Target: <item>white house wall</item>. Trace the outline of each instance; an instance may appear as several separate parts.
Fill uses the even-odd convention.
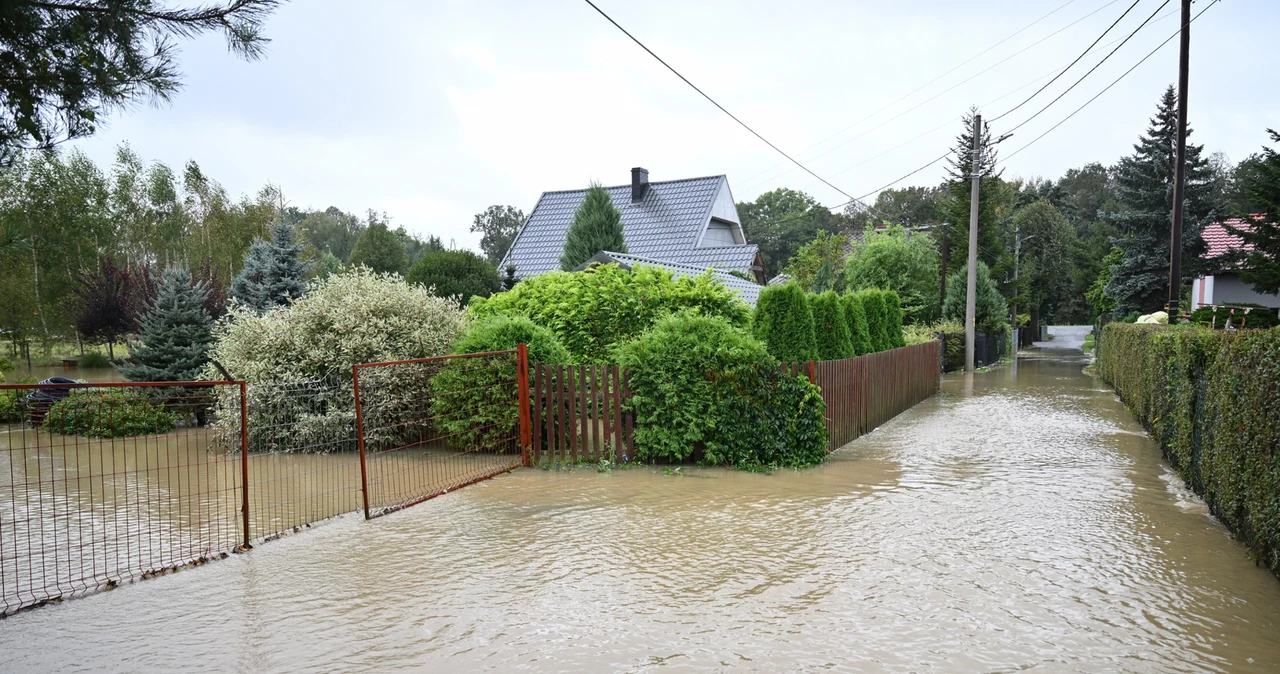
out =
[[[740,218],[726,179],[721,181],[718,191],[709,213],[708,224],[712,218],[732,223],[733,227],[735,242],[741,244],[746,242],[745,236],[741,229]],[[704,237],[699,237],[699,246],[714,245],[725,245],[720,242],[713,244],[704,241],[705,231],[704,226]]]
[[[1263,294],[1254,291],[1252,287],[1244,282],[1235,274],[1220,274],[1214,277],[1211,289],[1213,303],[1222,304],[1252,303],[1275,308],[1280,308],[1280,296]]]

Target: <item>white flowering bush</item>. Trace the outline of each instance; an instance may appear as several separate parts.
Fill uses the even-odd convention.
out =
[[[233,377],[249,383],[251,450],[256,451],[305,451],[324,452],[354,448],[354,404],[351,384],[353,364],[446,355],[467,324],[467,315],[454,300],[435,296],[429,289],[408,284],[397,274],[382,274],[360,267],[312,282],[305,296],[260,316],[246,307],[232,306],[215,331],[217,339],[209,357],[223,365]],[[227,391],[220,397],[218,418],[238,429],[238,391]],[[211,365],[209,378],[223,378]]]

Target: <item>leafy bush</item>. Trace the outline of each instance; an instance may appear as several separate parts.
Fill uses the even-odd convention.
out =
[[[849,326],[851,339],[854,349],[854,354],[858,356],[874,352],[865,311],[857,294],[852,292],[846,292],[841,299]]]
[[[1191,321],[1200,325],[1224,329],[1229,319],[1231,325],[1238,329],[1242,327],[1249,328],[1270,328],[1280,325],[1276,309],[1264,307],[1258,304],[1242,303],[1233,306],[1238,308],[1203,306],[1191,313]],[[1247,315],[1244,308],[1249,308]]]
[[[636,415],[635,437],[638,460],[695,461],[704,464],[730,465],[748,469],[777,466],[802,467],[820,462],[826,453],[825,407],[818,390],[805,379],[782,374],[779,363],[768,354],[761,343],[721,318],[680,314],[663,319],[652,329],[620,350],[622,365],[629,370],[632,398],[628,403]]]
[[[849,324],[839,297],[834,291],[827,291],[819,294],[811,294],[809,298],[813,316],[817,359],[824,360],[834,360],[853,357],[855,353],[849,330]]]
[[[844,270],[846,287],[854,291],[867,288],[891,288],[901,296],[906,322],[922,321],[938,314],[938,280],[940,257],[930,237],[906,231],[902,227],[894,226],[884,230],[871,230],[865,234],[862,241],[854,245]]]
[[[45,415],[42,425],[47,431],[68,435],[108,438],[127,437],[163,433],[171,431],[176,422],[175,416],[161,407],[154,405],[144,396],[136,392],[119,388],[104,389],[75,389],[66,397],[54,403]]]
[[[746,326],[750,313],[749,307],[707,272],[699,277],[674,279],[670,273],[660,268],[637,266],[631,272],[611,263],[580,272],[550,272],[522,281],[512,289],[486,298],[474,298],[469,306],[472,316],[523,316],[553,332],[570,354],[573,363],[613,363],[615,347],[636,337],[667,315],[690,309],[704,315],[723,317],[733,325]]]
[[[20,403],[20,390],[0,390],[0,424],[17,423],[23,421],[23,409]]]
[[[0,373],[15,370],[16,366],[12,360],[6,357],[0,356]]]
[[[894,347],[890,333],[888,309],[885,303],[882,291],[874,288],[868,288],[859,291],[858,295],[867,319],[869,337],[874,352],[884,351]]]
[[[99,352],[93,351],[88,351],[77,360],[77,365],[82,368],[108,368],[112,366],[107,356]]]
[[[1191,488],[1203,496],[1214,514],[1274,572],[1280,576],[1280,471],[1276,470],[1275,457],[1280,438],[1280,330],[1215,331],[1193,326],[1131,325],[1113,322],[1105,327],[1098,348],[1097,370],[1102,379],[1115,387],[1121,398],[1163,448],[1165,454]]]
[[[218,323],[218,340],[210,355],[225,366],[232,375],[250,383],[252,444],[253,451],[328,451],[339,448],[353,448],[354,410],[351,388],[351,367],[361,363],[439,356],[447,353],[467,323],[466,315],[452,300],[435,296],[425,288],[408,284],[395,274],[377,274],[361,267],[311,282],[307,294],[289,306],[276,308],[262,315],[236,307]],[[224,390],[217,401],[221,419],[238,419],[238,393]],[[211,369],[208,378],[222,378]]]
[[[886,325],[889,335],[889,339],[892,348],[905,346],[903,326],[903,312],[899,295],[896,291],[890,289],[883,291],[882,296],[886,310]]]
[[[457,444],[468,449],[493,449],[518,432],[519,409],[514,390],[516,372],[514,357],[480,358],[451,359],[431,382],[432,399],[431,413],[440,430],[454,437]],[[513,349],[520,343],[527,343],[529,363],[563,364],[570,362],[571,356],[551,331],[536,325],[527,318],[497,316],[481,319],[458,341],[453,350],[455,354],[480,353]]]
[[[795,362],[812,360],[817,357],[813,314],[804,292],[798,284],[788,283],[764,287],[760,293],[754,315],[753,330],[755,337],[763,343],[769,354],[784,362]]]
[[[457,297],[460,306],[466,306],[473,296],[487,297],[501,290],[502,285],[497,270],[483,258],[468,250],[440,250],[426,253],[413,264],[406,276],[407,281],[426,287],[433,287],[436,295],[443,297]]]

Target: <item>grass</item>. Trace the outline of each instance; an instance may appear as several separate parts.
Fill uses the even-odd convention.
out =
[[[1093,334],[1091,333],[1086,336],[1083,344],[1082,349],[1085,353],[1089,353],[1093,351],[1095,338]]]

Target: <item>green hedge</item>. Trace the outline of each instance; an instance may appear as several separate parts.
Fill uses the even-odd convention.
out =
[[[76,389],[49,408],[42,425],[47,431],[68,435],[108,438],[127,437],[163,433],[171,431],[178,419],[162,407],[154,405],[144,395],[125,389],[111,388],[107,389]]]
[[[841,299],[849,325],[851,337],[854,348],[854,354],[858,356],[874,352],[865,311],[857,294],[852,292],[847,292]]]
[[[784,362],[800,362],[816,359],[817,352],[812,311],[805,294],[798,284],[791,282],[786,284],[767,286],[761,290],[753,318],[753,330],[755,337],[763,343],[769,354]]]
[[[839,297],[833,290],[808,296],[814,321],[816,356],[818,360],[834,360],[854,357],[855,352],[849,329],[849,324]]]
[[[826,455],[825,407],[819,391],[805,379],[781,374],[779,364],[758,340],[721,318],[681,314],[660,321],[654,328],[621,349],[621,364],[629,370],[632,396],[628,404],[636,416],[636,459],[643,461],[694,461],[706,465],[726,465],[746,469],[781,467],[797,468],[820,463]]]
[[[866,289],[859,291],[858,295],[866,315],[868,330],[873,351],[878,352],[893,348],[892,339],[890,335],[888,310],[882,291],[877,289]]]
[[[1215,515],[1256,553],[1258,560],[1280,576],[1280,330],[1215,331],[1191,326],[1138,325],[1111,323],[1105,327],[1098,351],[1097,370],[1156,439],[1191,488],[1202,495]]]
[[[893,289],[887,289],[882,292],[882,298],[885,304],[886,318],[885,326],[892,349],[905,346],[905,337],[903,329],[903,313],[900,295]]]

